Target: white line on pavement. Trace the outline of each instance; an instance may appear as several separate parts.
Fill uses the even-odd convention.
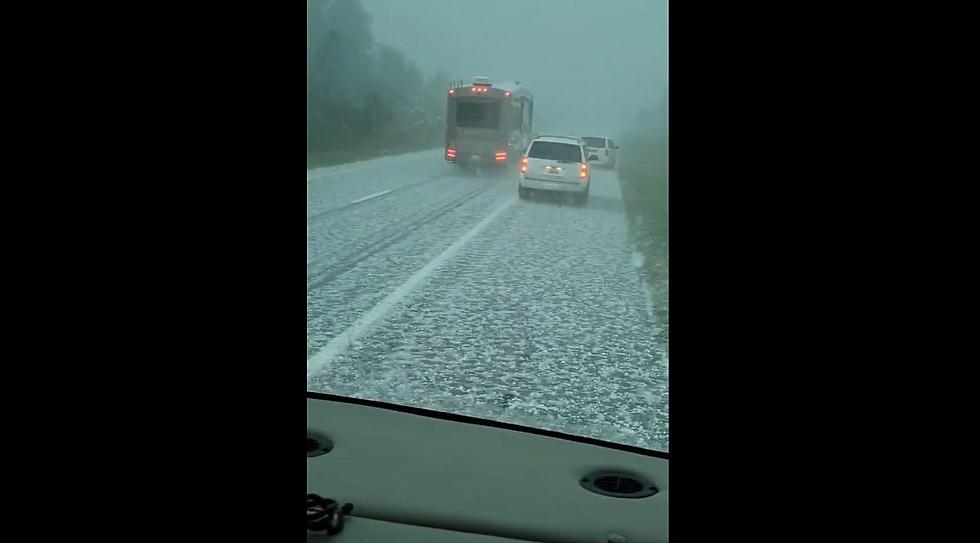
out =
[[[392,192],[393,189],[386,190],[376,193],[354,200],[350,203],[354,204],[362,202],[388,193]]]
[[[507,200],[460,237],[442,252],[421,268],[365,314],[360,317],[342,333],[332,339],[318,352],[307,360],[307,372],[308,378],[319,371],[345,352],[349,345],[357,341],[369,332],[373,325],[382,320],[389,311],[423,282],[440,266],[456,254],[465,244],[482,231],[500,214],[516,202],[516,197]]]

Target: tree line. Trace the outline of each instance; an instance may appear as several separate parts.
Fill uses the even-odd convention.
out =
[[[307,135],[308,155],[360,151],[377,154],[438,146],[443,138],[448,74],[439,72],[426,76],[403,53],[392,47],[375,42],[371,32],[371,17],[357,0],[307,0]]]

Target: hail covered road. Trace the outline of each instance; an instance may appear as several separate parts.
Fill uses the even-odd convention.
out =
[[[659,328],[650,308],[627,228],[616,172],[594,167],[590,200],[584,207],[542,194],[525,201],[517,199],[516,170],[477,174],[443,162],[441,149],[308,171],[307,340],[308,389],[482,417],[656,449],[668,449],[668,359],[666,345],[658,344]]]

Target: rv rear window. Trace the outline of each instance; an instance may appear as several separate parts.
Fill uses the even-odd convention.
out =
[[[500,108],[500,102],[473,102],[459,101],[456,107],[456,124],[458,127],[475,128],[497,129],[499,124]]]

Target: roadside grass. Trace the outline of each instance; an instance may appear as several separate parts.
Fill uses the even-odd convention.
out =
[[[637,134],[626,134],[622,139],[618,166],[630,231],[637,251],[643,255],[643,270],[646,275],[655,314],[658,322],[666,329],[669,324],[669,199],[668,139],[665,135]]]
[[[390,144],[379,143],[356,148],[344,149],[315,149],[307,151],[307,169],[337,165],[387,156],[400,155],[430,149],[438,148],[439,146],[424,142],[402,142]]]

